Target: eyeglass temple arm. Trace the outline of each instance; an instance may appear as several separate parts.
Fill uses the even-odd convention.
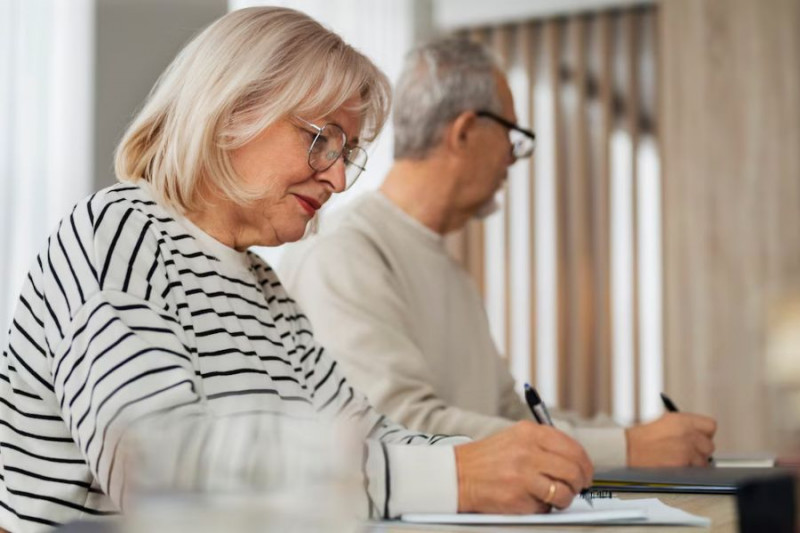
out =
[[[476,111],[477,116],[489,117],[506,127],[506,128],[518,131],[533,140],[535,140],[536,136],[534,132],[528,129],[523,128],[512,122],[492,112],[483,110]]]

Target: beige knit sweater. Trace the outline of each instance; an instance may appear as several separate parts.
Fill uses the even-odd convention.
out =
[[[482,301],[467,272],[446,253],[442,238],[399,209],[378,191],[367,193],[323,223],[321,234],[289,247],[281,260],[279,271],[284,284],[310,318],[317,339],[333,353],[351,382],[366,394],[374,407],[394,420],[422,432],[465,435],[475,438],[485,437],[531,415],[493,341]],[[597,466],[620,466],[625,464],[626,446],[623,429],[598,420],[587,422],[557,414],[555,424],[581,442]]]

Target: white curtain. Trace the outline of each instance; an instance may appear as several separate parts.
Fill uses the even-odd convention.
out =
[[[94,0],[0,0],[0,346],[4,343],[18,293],[34,257],[45,245],[47,237],[73,204],[90,192],[92,183],[91,150],[94,44]]]

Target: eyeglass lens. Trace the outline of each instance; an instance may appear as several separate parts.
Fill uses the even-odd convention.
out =
[[[345,162],[346,188],[349,188],[358,178],[365,169],[367,161],[367,155],[365,150],[357,146],[345,151]]]
[[[309,166],[317,172],[323,172],[332,166],[340,156],[344,153],[346,188],[350,187],[357,179],[365,168],[367,160],[367,153],[359,147],[346,148],[346,134],[341,128],[334,124],[327,124],[320,129],[309,149]]]
[[[509,138],[512,145],[512,154],[515,159],[527,158],[533,153],[535,146],[535,140],[520,132],[513,129],[509,131]]]

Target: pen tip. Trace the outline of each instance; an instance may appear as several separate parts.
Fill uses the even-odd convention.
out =
[[[534,404],[538,404],[542,402],[540,397],[536,389],[529,385],[525,383],[525,390],[526,398],[530,399]]]

